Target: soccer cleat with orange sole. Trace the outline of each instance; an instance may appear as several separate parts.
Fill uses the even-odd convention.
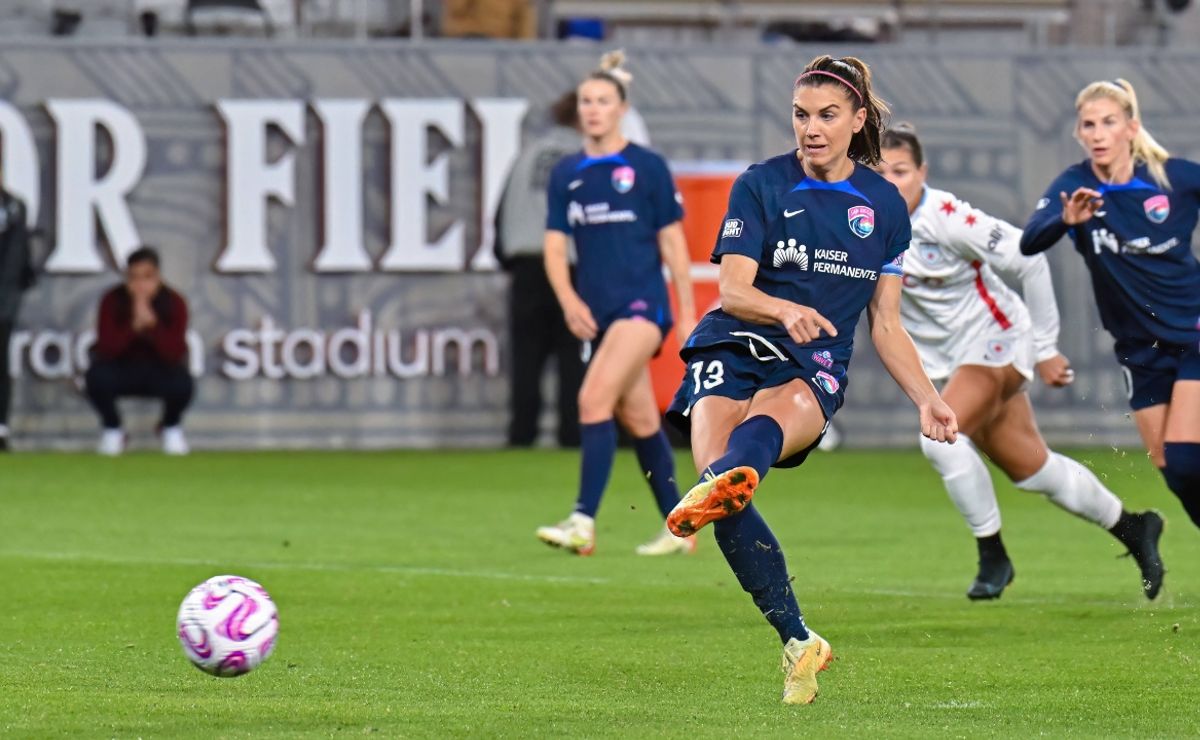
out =
[[[667,527],[676,537],[688,537],[711,522],[726,518],[743,510],[749,503],[759,482],[757,470],[747,466],[740,466],[721,473],[697,484],[684,496],[667,517]]]
[[[782,668],[785,673],[785,684],[782,700],[784,704],[803,705],[812,703],[818,694],[817,674],[829,667],[833,659],[833,654],[830,644],[810,629],[808,640],[801,642],[792,637],[784,647]]]

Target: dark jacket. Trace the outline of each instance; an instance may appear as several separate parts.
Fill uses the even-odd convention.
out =
[[[25,204],[16,196],[0,188],[0,322],[15,322],[22,293],[33,285],[34,275],[26,218]]]
[[[99,360],[144,361],[156,361],[171,365],[180,365],[186,362],[187,352],[186,335],[188,320],[187,304],[179,293],[164,285],[152,301],[151,306],[157,316],[157,324],[152,330],[136,332],[132,325],[132,299],[125,285],[119,285],[108,291],[101,300],[98,320],[95,353]]]

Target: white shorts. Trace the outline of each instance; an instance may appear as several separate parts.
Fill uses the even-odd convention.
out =
[[[914,340],[926,371],[932,380],[946,380],[960,365],[977,365],[989,367],[1003,367],[1011,365],[1028,381],[1033,380],[1034,362],[1034,351],[1032,337],[1028,331],[1018,331],[1015,327],[1004,331],[995,326],[987,332],[970,335],[960,340],[956,336],[939,345],[930,345]]]

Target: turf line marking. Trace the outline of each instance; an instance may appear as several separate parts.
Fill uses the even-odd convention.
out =
[[[465,578],[570,584],[585,584],[602,585],[610,583],[610,579],[589,577],[542,575],[515,573],[499,571],[479,571],[417,566],[301,562],[243,561],[238,560],[224,561],[194,558],[138,558],[67,552],[0,551],[0,557],[53,561],[76,561],[123,565],[207,566],[219,569],[229,567],[231,562],[242,568],[315,571],[322,572],[350,572],[361,571],[388,574]]]

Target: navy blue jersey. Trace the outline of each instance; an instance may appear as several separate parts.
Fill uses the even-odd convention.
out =
[[[563,158],[552,171],[548,188],[548,212],[546,228],[574,236],[577,256],[575,287],[602,329],[625,311],[647,305],[670,311],[657,238],[659,230],[683,218],[681,203],[665,160],[654,152],[631,143],[618,153],[602,157],[588,157],[581,151]],[[665,323],[670,323],[670,315],[662,317]]]
[[[1200,342],[1200,266],[1191,249],[1191,234],[1196,227],[1200,202],[1200,164],[1173,158],[1164,163],[1170,188],[1159,188],[1144,165],[1138,165],[1129,183],[1111,185],[1100,182],[1087,160],[1067,169],[1051,184],[1028,223],[1021,241],[1021,252],[1033,255],[1052,246],[1068,232],[1090,272],[1102,324],[1117,339],[1159,340],[1179,344]],[[1062,221],[1061,191],[1070,196],[1080,186],[1101,192],[1104,203],[1090,221],[1068,228]]]
[[[759,262],[754,286],[768,295],[815,309],[837,327],[838,337],[823,336],[801,346],[794,342],[782,325],[758,325],[738,319],[718,308],[705,315],[681,352],[686,360],[697,348],[732,342],[743,344],[750,340],[756,354],[781,349],[800,363],[815,354],[844,366],[850,360],[856,323],[874,293],[880,274],[901,275],[900,260],[912,237],[907,205],[894,186],[865,166],[857,165],[847,180],[826,183],[807,177],[794,151],[753,165],[734,182],[721,232],[712,255],[713,263],[730,254],[743,255]],[[757,339],[768,343],[756,347]]]

